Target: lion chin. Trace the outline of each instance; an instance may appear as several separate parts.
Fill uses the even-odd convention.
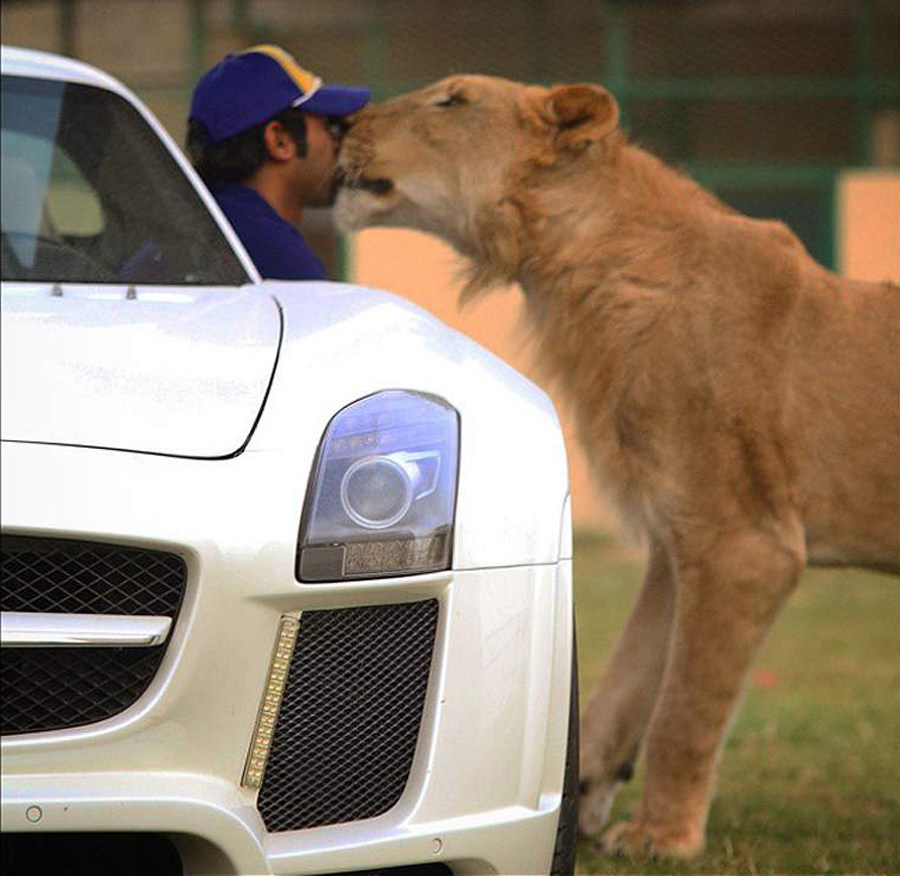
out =
[[[387,196],[394,193],[394,184],[384,180],[380,188],[342,185],[339,189],[333,210],[333,218],[338,229],[345,233],[352,233],[364,228],[380,224],[379,220],[386,221],[386,213],[393,207]]]
[[[338,193],[333,209],[333,219],[338,230],[344,233],[353,233],[375,224],[375,217],[370,205],[367,205],[365,197],[356,192],[341,188]]]

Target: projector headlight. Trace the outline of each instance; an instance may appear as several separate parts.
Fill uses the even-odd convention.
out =
[[[320,445],[305,504],[298,551],[297,574],[300,581],[309,582],[406,575],[447,569],[450,565],[457,479],[459,422],[456,410],[440,398],[415,392],[391,390],[371,395],[346,407],[331,420]]]

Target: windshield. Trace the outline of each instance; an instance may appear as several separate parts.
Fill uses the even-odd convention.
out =
[[[4,280],[185,285],[241,285],[250,278],[188,179],[151,127],[125,99],[104,89],[71,83],[2,76],[2,276]]]

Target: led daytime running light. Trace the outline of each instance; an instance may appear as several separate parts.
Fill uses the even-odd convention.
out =
[[[277,721],[292,657],[298,634],[300,622],[295,616],[283,615],[280,622],[278,634],[267,678],[264,695],[258,715],[242,779],[242,785],[255,790],[261,787]]]

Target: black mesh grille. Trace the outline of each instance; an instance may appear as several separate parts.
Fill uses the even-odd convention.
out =
[[[3,536],[0,545],[0,573],[2,580],[0,607],[4,611],[176,616],[183,595],[186,571],[183,559],[175,554],[143,549],[65,540],[53,540],[31,537]]]
[[[139,876],[182,876],[184,871],[177,848],[169,837],[150,833],[54,833],[41,831],[32,833],[3,832],[3,841],[0,845],[0,873],[6,876],[102,876],[124,875]]]
[[[182,557],[159,551],[82,542],[3,535],[0,549],[0,607],[3,611],[102,614],[157,615],[177,618],[185,590],[186,567]],[[134,703],[151,683],[165,652],[165,645],[149,648],[4,648],[0,662],[3,699],[0,711],[0,731],[4,735],[68,728],[96,722],[115,715]]]
[[[374,817],[392,808],[404,790],[415,751],[434,646],[438,612],[437,600],[412,603],[303,613],[263,784],[257,806],[268,831],[296,830]]]

